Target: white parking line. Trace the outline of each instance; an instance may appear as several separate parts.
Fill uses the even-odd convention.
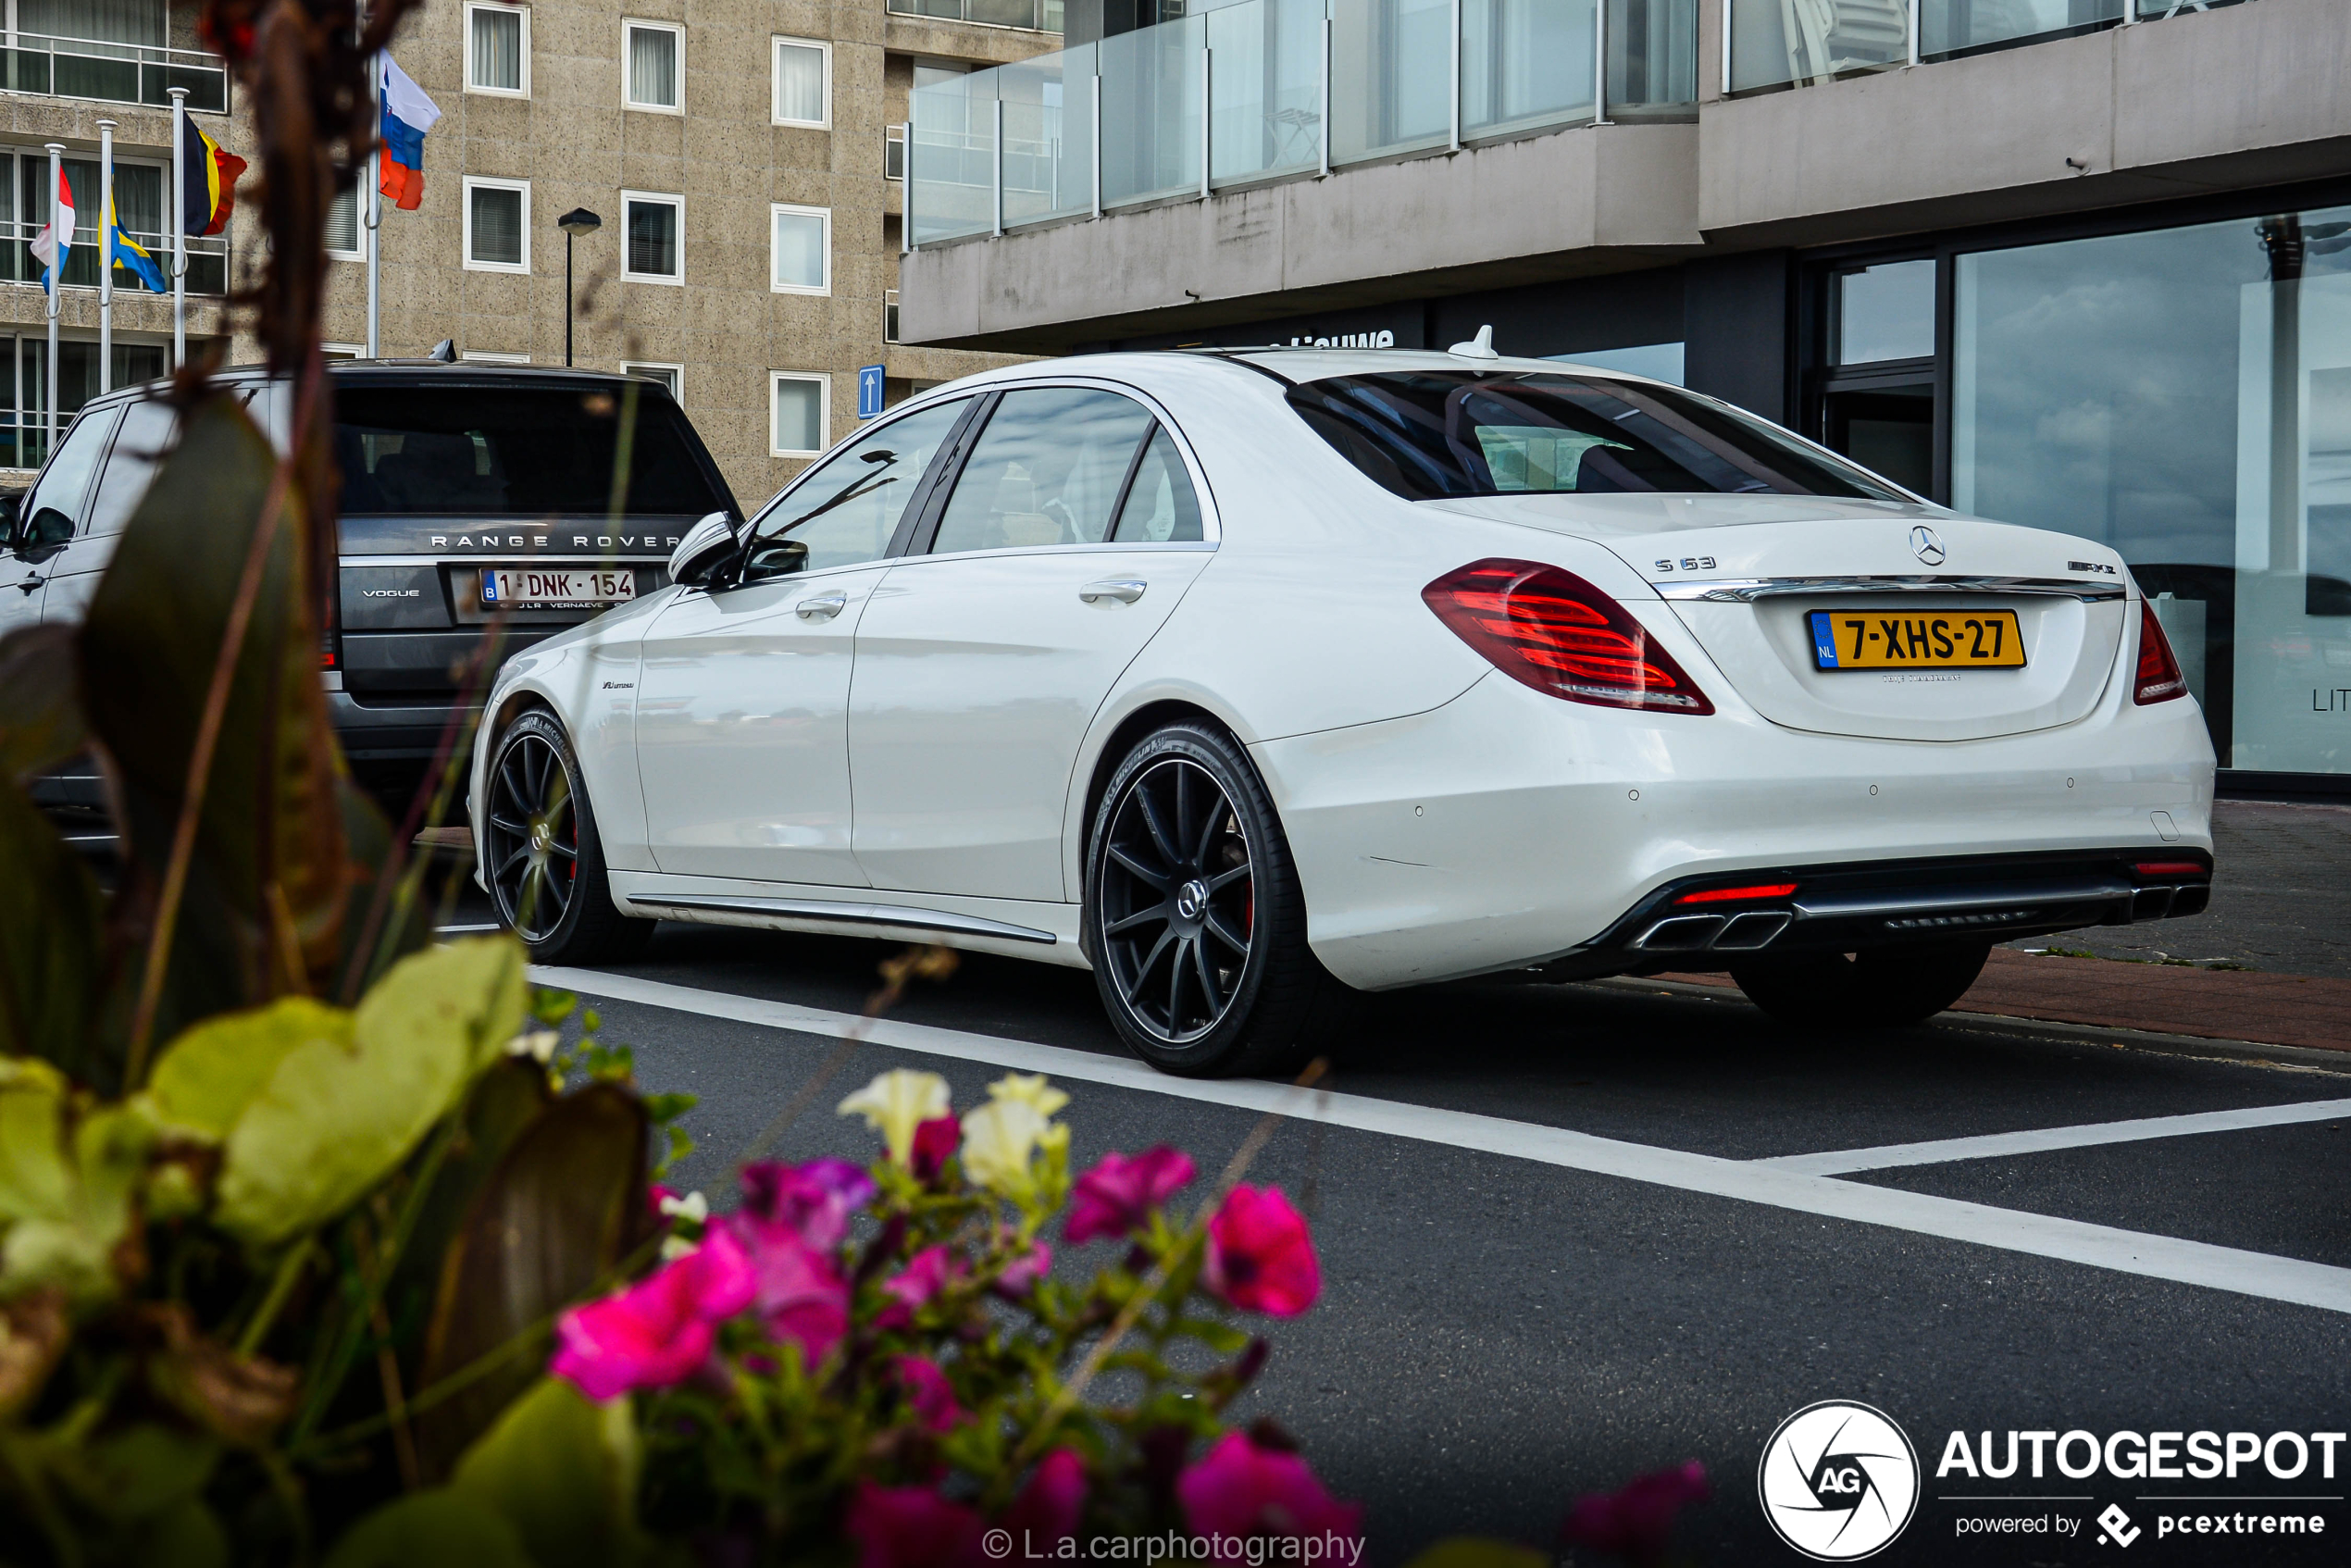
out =
[[[455,934],[494,932],[505,928],[495,923],[456,924],[435,927],[435,934]]]
[[[1135,1060],[888,1019],[864,1020],[853,1014],[588,970],[533,967],[536,982],[600,997],[828,1038],[857,1036],[877,1045],[1243,1110],[1270,1111],[1333,1126],[1547,1164],[1551,1165],[2331,1311],[2351,1313],[2351,1269],[1846,1181],[1774,1166],[1611,1139],[1562,1128],[1444,1109],[1257,1081],[1185,1079],[1163,1075]]]
[[[2085,1125],[1770,1158],[1754,1164],[1818,1176],[2041,1152],[2158,1139],[2332,1120],[2351,1115],[2351,1098]]]

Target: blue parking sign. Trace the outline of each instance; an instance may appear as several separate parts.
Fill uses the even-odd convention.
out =
[[[864,420],[874,417],[883,411],[884,367],[879,364],[861,367],[858,373],[857,417]]]

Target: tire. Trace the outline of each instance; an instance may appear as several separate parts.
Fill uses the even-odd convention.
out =
[[[583,965],[627,960],[641,952],[656,922],[621,915],[613,901],[593,812],[577,756],[561,724],[544,709],[525,712],[500,735],[484,782],[488,809],[483,826],[482,866],[500,922],[524,940],[533,963]]]
[[[1789,1026],[1842,1029],[1898,1027],[1920,1023],[1949,1007],[1970,989],[1986,963],[1990,943],[1964,941],[1864,950],[1849,956],[1842,953],[1802,954],[1773,962],[1732,966],[1730,974],[1742,991],[1773,1019]]]
[[[1157,1068],[1179,1076],[1285,1075],[1343,1011],[1347,993],[1308,950],[1305,901],[1281,826],[1257,773],[1235,740],[1206,723],[1186,721],[1156,730],[1126,755],[1104,791],[1088,837],[1082,930],[1103,1006],[1127,1047]]]

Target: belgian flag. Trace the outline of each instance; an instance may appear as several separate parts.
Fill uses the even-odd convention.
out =
[[[183,134],[183,209],[186,234],[193,236],[218,235],[225,230],[233,210],[234,184],[247,168],[246,161],[225,151],[198,127],[183,107],[180,113]]]

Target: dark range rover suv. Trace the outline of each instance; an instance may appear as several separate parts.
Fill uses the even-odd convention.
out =
[[[340,589],[320,654],[331,713],[355,776],[392,798],[413,789],[460,705],[459,671],[503,607],[505,653],[664,583],[666,554],[697,518],[715,511],[740,517],[728,487],[681,410],[658,383],[594,372],[459,363],[373,361],[334,364],[335,456],[342,473]],[[108,393],[82,408],[14,516],[6,537],[8,593],[0,593],[0,634],[34,620],[78,620],[173,430],[175,416],[153,386]],[[291,389],[255,367],[221,373],[281,450],[290,437]],[[615,509],[611,497],[625,394],[635,391],[636,411],[626,499]],[[62,776],[40,791],[55,806],[96,807],[95,780]]]

